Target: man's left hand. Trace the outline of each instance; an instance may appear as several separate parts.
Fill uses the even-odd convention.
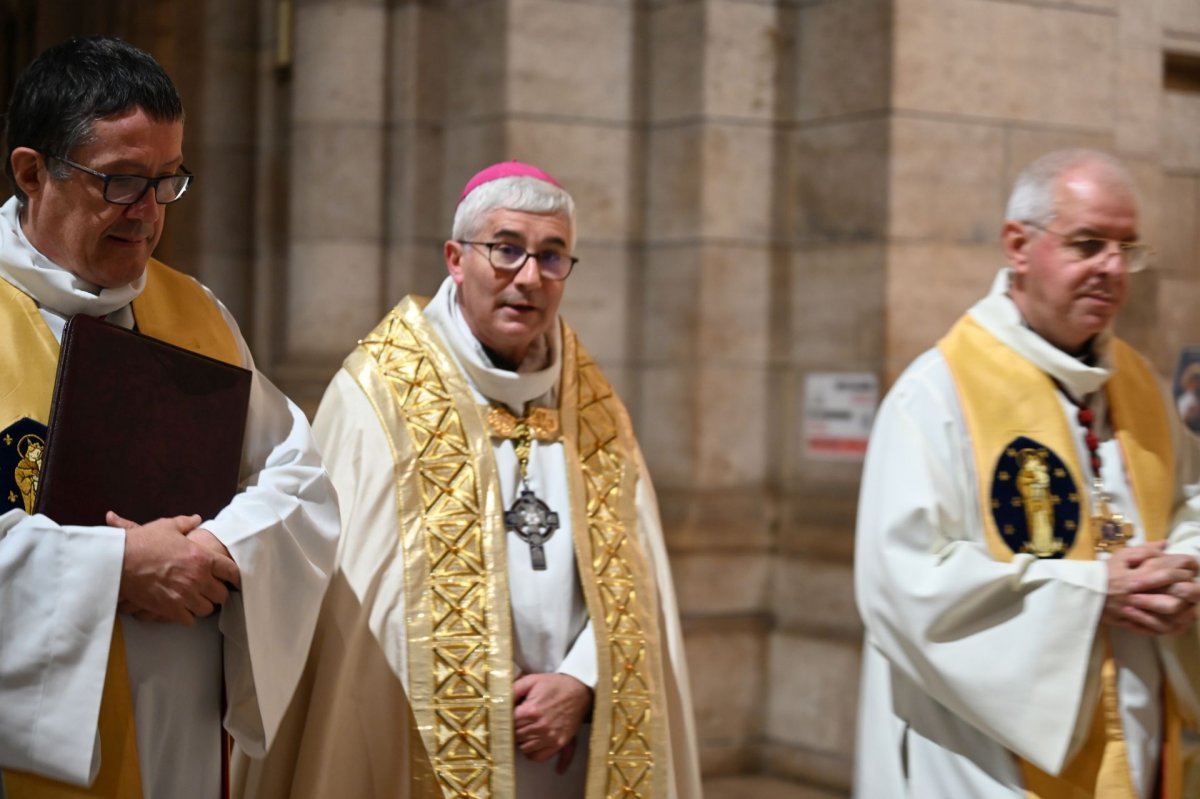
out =
[[[517,746],[524,755],[536,762],[543,762],[562,752],[557,769],[562,774],[573,758],[575,738],[592,703],[592,690],[572,676],[554,673],[536,673],[521,676],[513,683],[514,715],[514,728]]]

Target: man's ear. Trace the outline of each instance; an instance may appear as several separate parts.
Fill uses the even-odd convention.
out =
[[[10,161],[16,186],[29,197],[37,197],[40,193],[48,176],[44,168],[44,160],[42,155],[35,150],[25,147],[16,147],[11,154]]]
[[[1027,226],[1019,221],[1007,220],[1004,224],[1001,235],[1002,243],[1007,259],[1015,274],[1019,276],[1023,275],[1028,271],[1029,259],[1027,250],[1030,240]]]
[[[456,284],[461,286],[464,278],[463,273],[462,259],[465,253],[463,245],[454,240],[447,240],[444,245],[444,259],[449,273]]]

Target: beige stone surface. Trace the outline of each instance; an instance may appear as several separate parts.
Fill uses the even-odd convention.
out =
[[[561,312],[575,330],[584,346],[598,362],[606,366],[625,362],[628,358],[629,337],[625,333],[629,327],[629,254],[625,245],[583,242],[576,250],[576,255],[582,259],[568,279],[564,289]]]
[[[890,232],[894,240],[912,241],[935,240],[979,243],[996,241],[1007,195],[1004,183],[1004,131],[1000,126],[915,117],[898,114],[891,125]]]
[[[655,128],[647,137],[646,226],[646,237],[652,243],[684,239],[695,239],[702,233],[703,179],[703,132],[697,124],[689,124]]]
[[[443,166],[440,187],[433,185],[426,186],[422,202],[436,205],[435,218],[444,221],[447,236],[460,193],[471,176],[484,167],[501,160],[510,159],[532,160],[536,154],[516,151],[509,147],[507,137],[507,125],[502,119],[490,120],[454,120],[443,124],[441,129]],[[553,173],[554,165],[541,165]]]
[[[760,630],[755,630],[752,625],[727,625],[718,630],[689,632],[685,637],[685,646],[695,712],[697,735],[702,745],[738,742],[756,734],[760,723],[763,684],[751,675],[762,673],[765,651],[765,640]]]
[[[767,681],[769,694],[766,706],[766,732],[773,740],[821,752],[847,753],[853,750],[860,656],[858,643],[816,639],[777,631],[770,636]]]
[[[881,240],[886,234],[888,223],[888,141],[890,125],[884,116],[879,115],[833,123],[801,126],[788,135],[787,181],[783,207],[786,232],[793,243],[812,243],[824,241],[846,241]]]
[[[1110,128],[1116,98],[1116,16],[1070,6],[1045,6],[989,0],[902,0],[896,5],[893,101],[897,109],[1073,126],[1087,131]]]
[[[894,244],[889,248],[886,305],[888,309],[885,337],[887,348],[885,367],[888,384],[921,352],[935,344],[959,316],[989,291],[996,272],[1006,263],[999,245],[957,245],[932,243],[928,244]]]
[[[891,30],[894,4],[872,0],[839,0],[801,6],[795,16],[794,40],[795,48],[790,77],[795,87],[791,104],[795,119],[814,120],[880,111],[890,106],[889,90],[892,80],[892,53]]]
[[[456,57],[450,44],[457,30],[448,30],[447,21],[451,15],[442,8],[420,3],[393,6],[390,15],[390,29],[387,71],[388,103],[387,113],[391,120],[434,120],[448,111],[447,104],[449,66],[446,62]]]
[[[631,129],[613,125],[518,119],[506,125],[506,157],[531,160],[554,175],[571,193],[576,202],[578,235],[582,241],[624,241],[629,235],[633,209],[634,176],[631,161],[635,136]]]
[[[704,112],[704,48],[696,45],[704,38],[706,22],[706,5],[700,2],[668,3],[648,11],[649,62],[647,116],[653,122],[672,120],[693,120]]]
[[[494,119],[503,112],[506,95],[508,44],[508,16],[504,0],[485,0],[481,2],[458,3],[447,8],[444,23],[446,49],[438,63],[445,72],[444,79],[445,95],[442,107],[449,119],[471,121]]]
[[[769,302],[772,264],[770,250],[765,247],[709,244],[699,252],[698,331],[696,353],[707,367],[726,366],[746,367],[766,364],[769,354],[769,315],[763,312]]]
[[[772,562],[771,600],[770,605],[775,615],[777,628],[798,634],[809,633],[839,635],[854,641],[862,635],[862,627],[855,604],[852,562],[804,557],[778,557]]]
[[[701,311],[700,306],[703,248],[698,244],[682,243],[647,246],[637,282],[639,289],[633,299],[642,330],[638,343],[640,358],[649,363],[687,365],[695,357],[698,340],[697,327]]]
[[[762,550],[772,545],[775,535],[776,510],[774,493],[763,484],[746,486],[710,487],[689,483],[683,488],[663,483],[652,469],[668,545],[671,551],[702,551],[726,547],[732,539],[749,551]]]
[[[702,615],[763,613],[768,607],[768,591],[771,584],[772,558],[766,551],[746,551],[750,548],[738,545],[735,550],[683,552],[672,553],[671,568],[681,613],[689,616]]]
[[[627,122],[633,116],[631,62],[634,55],[634,15],[630,4],[576,2],[572,0],[512,0],[508,10],[512,19],[521,21],[507,29],[506,95],[509,113],[561,115],[585,119]]]
[[[1115,75],[1114,136],[1117,146],[1122,152],[1156,155],[1159,148],[1161,123],[1160,117],[1163,76],[1162,26],[1156,15],[1156,2],[1134,3],[1125,2],[1118,5],[1117,48],[1115,56]]]
[[[1188,169],[1200,172],[1200,93],[1175,91],[1165,91],[1162,98],[1163,108],[1162,142],[1161,155],[1163,167],[1174,169]]]
[[[802,785],[783,779],[768,777],[719,777],[704,781],[704,795],[706,799],[838,799],[846,794]]]
[[[702,51],[705,56],[703,93],[705,114],[712,116],[768,120],[774,116],[776,109],[776,74],[778,57],[785,49],[782,30],[779,25],[780,7],[774,4],[757,4],[724,0],[708,0],[704,5],[706,13],[706,29]]]
[[[773,227],[771,199],[772,181],[764,177],[777,174],[775,148],[776,134],[770,126],[710,123],[706,125],[701,137],[701,163],[692,167],[702,182],[701,235],[706,238],[765,240],[770,237]]]
[[[256,57],[254,52],[232,44],[209,51],[205,62],[206,78],[200,97],[200,114],[189,113],[186,121],[188,150],[198,136],[205,144],[228,147],[248,147],[252,140],[255,119],[254,108],[254,82],[248,79],[253,73]]]
[[[806,248],[792,251],[788,309],[790,353],[789,362],[800,367],[817,371],[869,371],[878,368],[889,309],[886,292],[888,277],[887,249],[882,245],[869,243]]]
[[[1189,33],[1195,35],[1200,35],[1200,5],[1192,0],[1156,0],[1159,17],[1164,28],[1171,31]]]
[[[382,316],[387,304],[379,295],[381,252],[378,245],[370,242],[329,240],[293,241],[289,249],[289,290],[287,296],[285,337],[283,353],[285,359],[302,363],[339,363],[348,349],[347,342],[353,342],[369,331]]]
[[[450,237],[453,213],[440,201],[439,191],[445,167],[443,132],[438,126],[413,122],[397,123],[384,134],[384,146],[386,154],[387,182],[384,194],[384,222],[389,240],[407,240],[417,237],[446,238]]]
[[[700,487],[711,488],[756,485],[766,478],[768,469],[767,454],[767,372],[761,368],[734,366],[701,366],[696,377],[696,393],[692,399],[696,407],[697,439],[694,484]]]
[[[293,102],[293,119],[302,123],[320,122],[342,124],[361,122],[378,124],[383,118],[386,81],[383,56],[387,25],[386,10],[380,6],[343,3],[301,4],[295,11],[295,48]]]
[[[1196,280],[1200,275],[1200,219],[1200,175],[1187,173],[1168,173],[1163,180],[1162,199],[1162,216],[1159,234],[1152,239],[1158,251],[1158,258],[1154,268],[1158,273]]]
[[[640,401],[632,402],[632,397],[625,397],[626,402],[632,405],[631,412],[640,423],[638,437],[650,471],[661,495],[663,489],[692,485],[695,468],[697,441],[695,426],[696,413],[693,407],[693,376],[676,368],[665,366],[642,367],[638,375],[641,391]]]
[[[293,196],[290,218],[293,239],[351,238],[374,239],[383,231],[384,172],[379,165],[383,163],[384,143],[382,130],[378,126],[362,125],[357,126],[324,124],[293,128],[292,170],[294,178],[321,190],[298,193]]]
[[[1173,378],[1181,349],[1186,346],[1200,346],[1200,319],[1195,310],[1200,306],[1200,283],[1193,274],[1185,277],[1170,275],[1158,275],[1158,295],[1162,303],[1154,330],[1158,352],[1157,365],[1164,377]]]

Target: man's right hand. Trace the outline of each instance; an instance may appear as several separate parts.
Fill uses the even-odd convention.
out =
[[[141,620],[161,621],[192,625],[196,619],[210,615],[228,596],[227,582],[236,586],[240,581],[240,574],[233,560],[197,543],[187,537],[202,521],[198,515],[159,519],[141,526],[110,511],[105,520],[111,526],[124,528],[126,537],[123,568],[118,597],[118,611],[128,613]]]
[[[1145,635],[1168,635],[1181,633],[1196,622],[1196,605],[1200,600],[1200,586],[1195,582],[1200,566],[1190,555],[1165,555],[1165,541],[1120,549],[1108,558],[1108,594],[1103,615],[1105,622]]]

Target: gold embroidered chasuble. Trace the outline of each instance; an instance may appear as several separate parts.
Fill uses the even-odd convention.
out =
[[[21,772],[2,772],[6,795],[10,799],[73,799],[77,797],[106,797],[110,799],[139,799],[142,795],[138,765],[130,688],[122,633],[119,619],[114,628],[101,703],[99,726],[101,738],[101,769],[94,784],[87,789]],[[60,346],[38,310],[36,302],[8,282],[0,278],[0,339],[7,343],[0,351],[0,372],[5,378],[6,388],[0,396],[0,430],[19,419],[28,418],[44,425],[48,419]],[[141,333],[240,366],[240,352],[233,334],[217,306],[195,281],[153,259],[148,262],[146,288],[132,303],[134,317]]]
[[[513,647],[507,580],[506,534],[500,484],[486,421],[465,378],[421,311],[426,301],[409,298],[392,311],[348,358],[344,366],[361,386],[389,435],[397,473],[398,530],[403,542],[408,640],[406,687],[422,743],[431,762],[436,786],[413,785],[415,796],[499,798],[514,796]],[[596,638],[598,665],[586,797],[666,797],[670,766],[655,583],[637,528],[635,498],[637,479],[636,445],[626,411],[602,374],[564,322],[560,409],[578,573]]]
[[[1076,442],[1082,428],[1072,428],[1064,415],[1053,380],[967,315],[962,317],[939,344],[953,376],[973,446],[982,516],[989,550],[995,559],[1009,562],[1015,553],[996,525],[995,512],[1002,503],[993,482],[1014,479],[1005,467],[1013,463],[1013,441],[1027,439],[1042,446],[1044,458],[1062,464],[1076,490],[1068,497],[1053,497],[1053,514],[1076,517],[1057,519],[1056,528],[1075,535],[1059,554],[1068,559],[1092,560],[1100,531],[1093,529],[1089,477],[1079,464]],[[1136,352],[1122,341],[1113,338],[1110,349],[1114,369],[1105,389],[1113,428],[1120,446],[1147,542],[1162,540],[1167,534],[1173,508],[1174,464],[1170,433],[1155,379]],[[1093,796],[1136,797],[1128,766],[1116,692],[1115,665],[1103,626],[1104,650],[1100,698],[1086,740],[1060,776],[1052,776],[1023,761],[1019,763],[1029,799],[1082,799]],[[1167,719],[1163,758],[1164,797],[1175,799],[1180,796],[1182,777],[1178,755],[1179,723],[1169,691],[1163,716]],[[1031,541],[1038,536],[1030,529]]]

